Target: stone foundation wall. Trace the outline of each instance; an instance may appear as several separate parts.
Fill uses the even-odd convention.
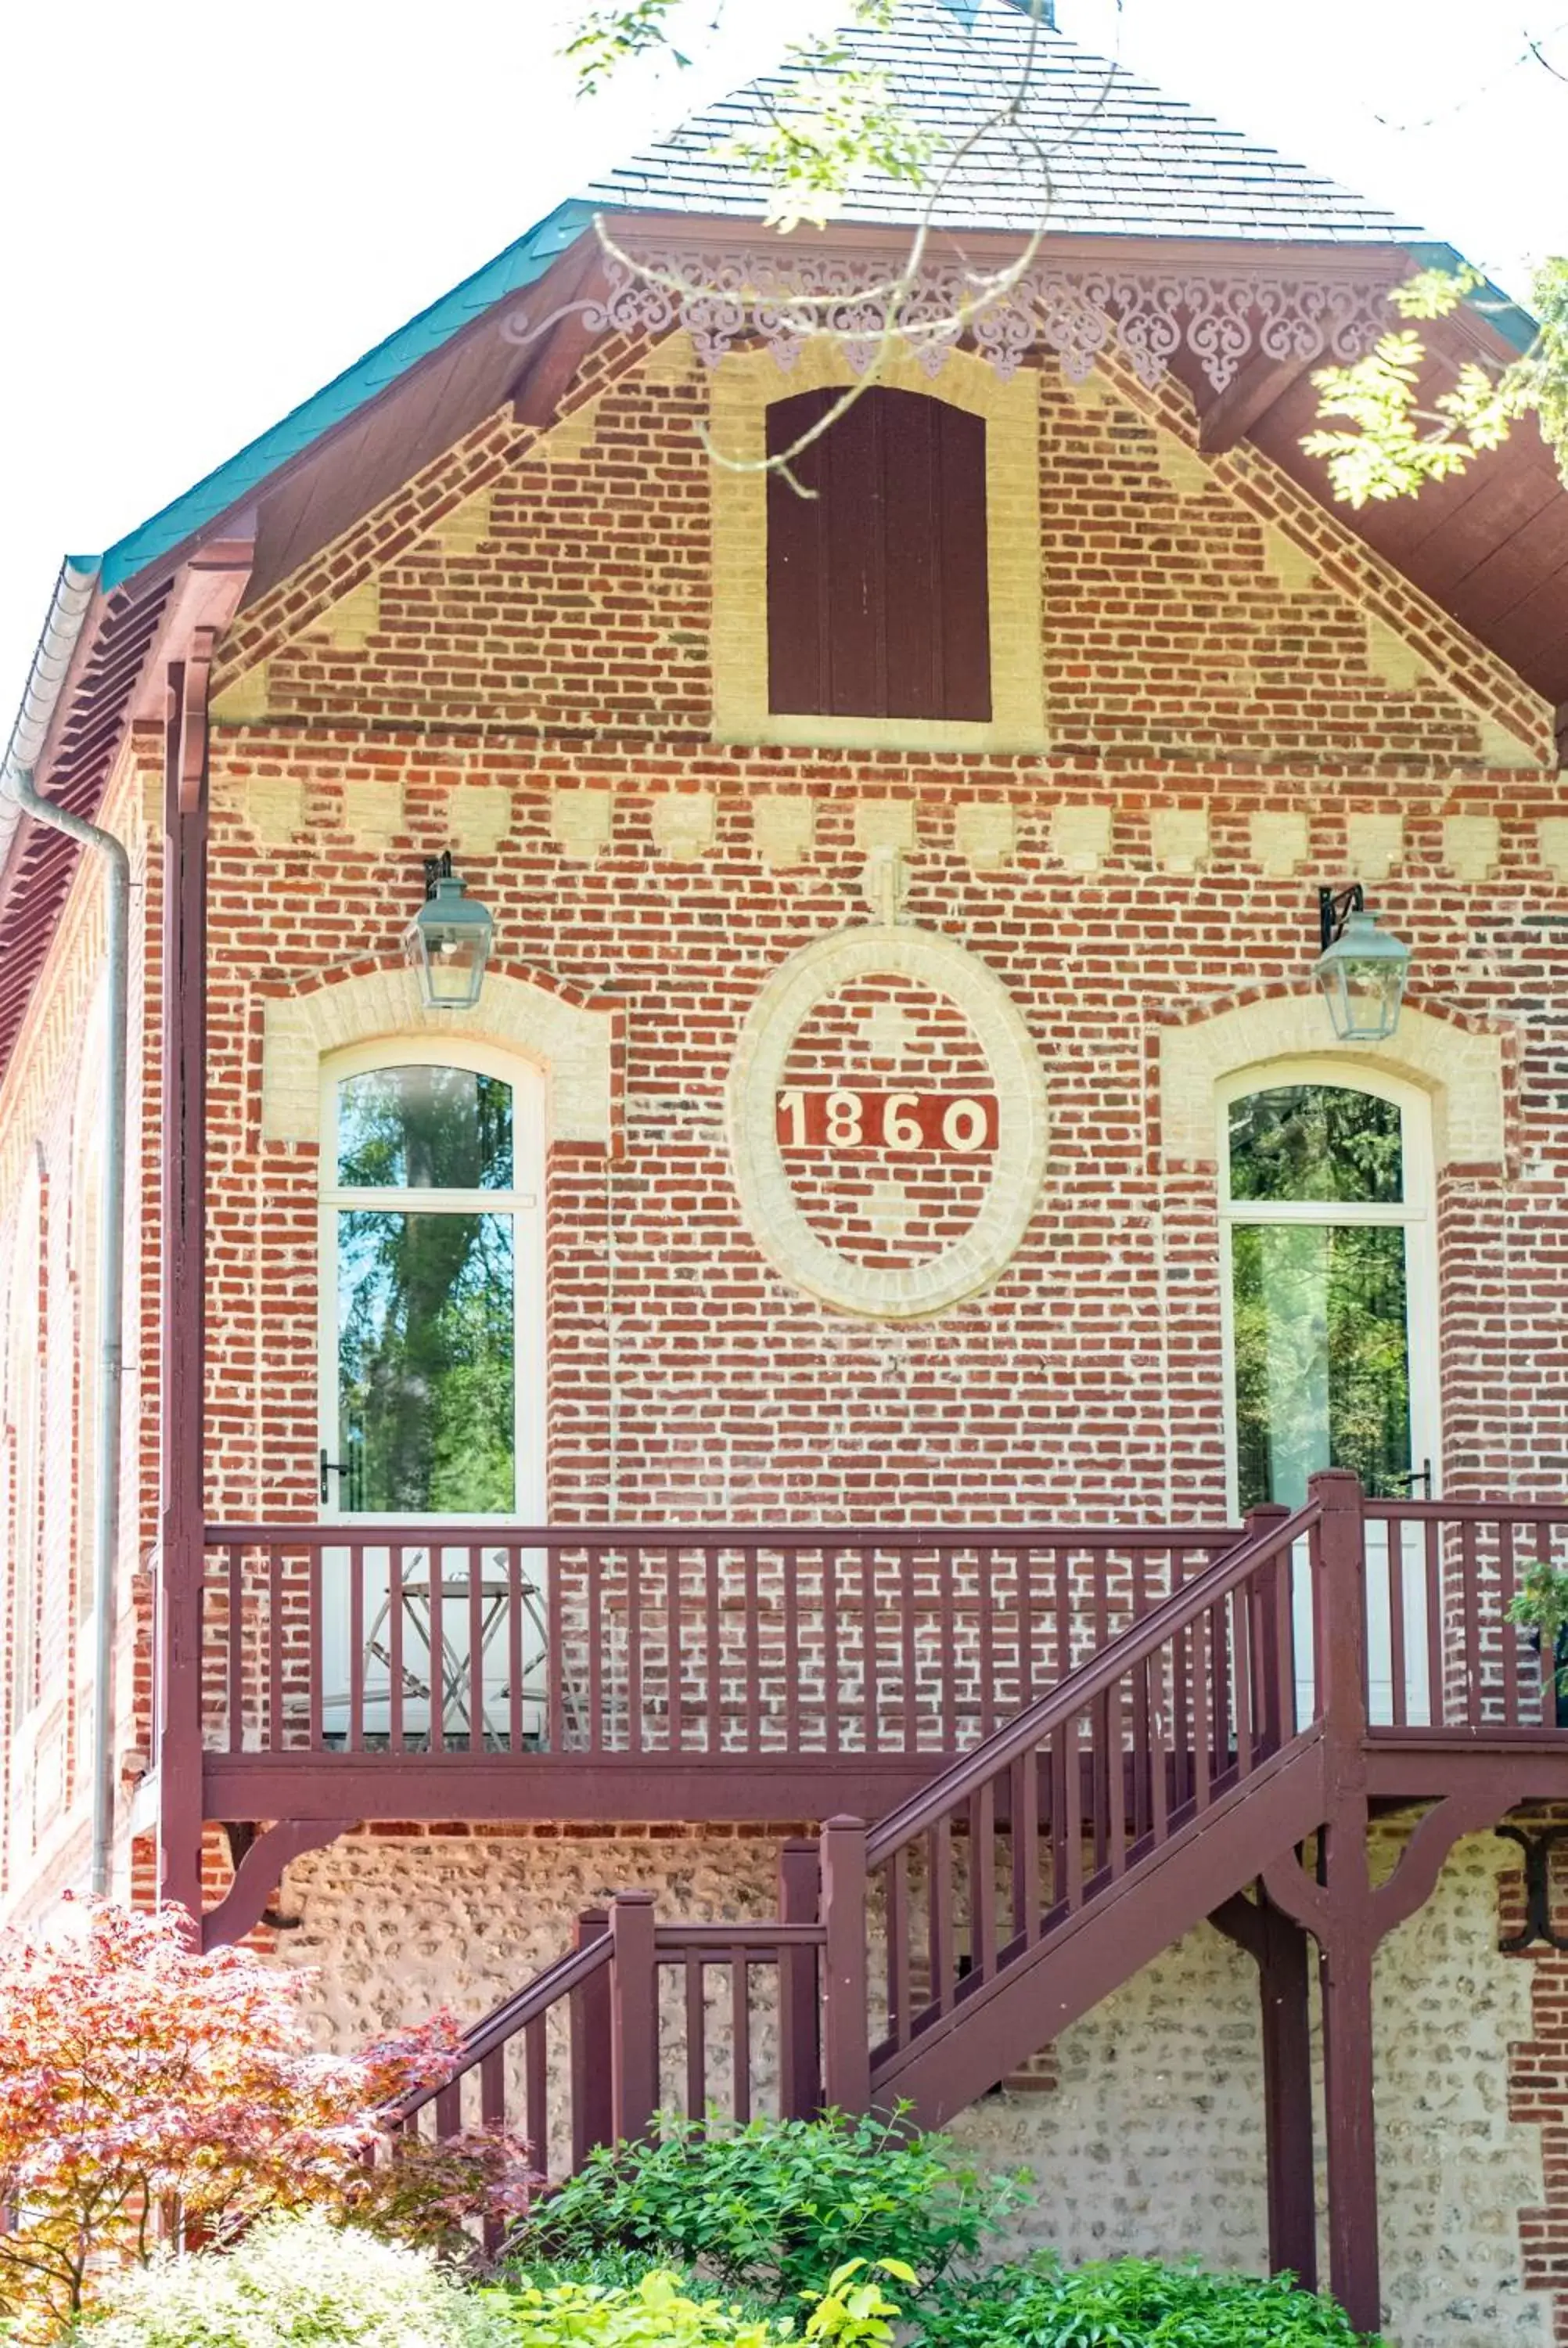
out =
[[[1050,2243],[1075,2260],[1130,2253],[1196,2256],[1210,2264],[1262,2271],[1267,2258],[1257,1984],[1250,1961],[1205,1924],[1138,1974],[1057,2042],[1054,2092],[1010,2085],[959,2117],[953,2133],[986,2166],[1030,2168],[1040,2199],[1018,2231],[1020,2244]],[[1543,2198],[1541,2132],[1510,2116],[1510,2047],[1530,2035],[1532,1967],[1498,1954],[1499,1877],[1517,1870],[1516,1854],[1491,1836],[1459,1845],[1430,1902],[1382,1945],[1376,1972],[1383,2287],[1394,2348],[1546,2348],[1553,2337],[1552,2297],[1525,2287],[1520,2222]],[[301,1923],[278,1936],[278,1962],[316,1971],[306,1998],[323,2043],[348,2048],[392,2023],[418,2020],[444,2003],[470,2021],[567,1947],[575,1914],[621,1889],[651,1888],[669,1919],[773,1913],[776,1844],[771,1837],[703,1829],[668,1835],[354,1836],[292,1867],[282,1906]],[[764,1998],[752,2052],[758,2106],[769,2106],[775,2043]],[[673,1999],[665,2003],[670,2054],[680,2035]],[[564,2078],[565,2034],[551,2049],[552,2075]],[[677,2095],[679,2064],[666,2060],[665,2093]],[[709,1999],[710,2030],[723,2031],[716,1993]],[[727,2096],[728,2069],[720,2063],[713,2082]]]

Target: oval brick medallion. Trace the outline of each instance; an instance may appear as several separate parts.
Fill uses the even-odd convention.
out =
[[[1047,1107],[1044,1074],[1022,1015],[995,972],[953,940],[917,928],[878,924],[837,931],[794,953],[765,984],[742,1029],[726,1088],[727,1129],[738,1196],[748,1230],[775,1270],[794,1285],[838,1310],[879,1321],[936,1315],[990,1285],[1015,1254],[1035,1210],[1046,1165]]]

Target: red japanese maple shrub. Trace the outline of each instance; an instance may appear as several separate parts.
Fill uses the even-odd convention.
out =
[[[66,1933],[46,1942],[14,1934],[0,1943],[0,2309],[24,2343],[56,2339],[94,2296],[96,2280],[111,2268],[145,2261],[170,2224],[184,2240],[221,2245],[267,2209],[316,2207],[408,2240],[448,2246],[475,2218],[514,2218],[526,2206],[528,2180],[523,2146],[500,2133],[444,2147],[408,2146],[389,2160],[384,2113],[405,2096],[446,2076],[458,2033],[446,2015],[345,2058],[315,2048],[299,2010],[300,1975],[281,1972],[237,1947],[197,1954],[180,1911],[149,1914],[83,1901]]]

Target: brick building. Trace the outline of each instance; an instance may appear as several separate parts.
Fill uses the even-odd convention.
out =
[[[552,2152],[686,2089],[786,2106],[899,2094],[1042,2181],[1034,2230],[1076,2256],[1130,2247],[1316,2271],[1405,2347],[1568,2339],[1568,1981],[1549,1859],[1568,1784],[1552,1678],[1508,1601],[1568,1533],[1568,1164],[1558,1005],[1568,886],[1556,715],[1568,700],[1568,499],[1533,429],[1414,505],[1341,510],[1302,449],[1316,366],[1367,348],[1424,245],[1409,228],[1115,72],[1051,35],[1030,103],[1047,126],[1084,114],[1040,252],[1008,283],[1034,208],[1014,159],[983,145],[946,195],[923,277],[890,323],[886,289],[919,200],[868,187],[823,237],[764,238],[759,185],[712,144],[754,89],[559,210],[279,427],[56,590],[9,767],[128,856],[123,1354],[117,1476],[103,1476],[114,1006],[103,851],[7,803],[0,892],[0,1521],[5,1529],[3,1912],[30,1921],[93,1873],[311,1966],[323,2033],[344,2037],[448,2001],[477,2020],[580,1936],[579,1971],[480,2033],[465,2096],[511,2097]],[[909,0],[874,46],[938,126],[977,118],[1018,64],[1028,26],[1009,0]],[[1353,884],[1410,963],[1393,1032],[1339,1037],[1313,967]],[[453,924],[422,980],[405,941],[443,855],[491,925],[476,999]],[[1468,308],[1431,330],[1436,376],[1523,322]],[[569,2057],[586,2015],[617,2021],[608,2104]],[[794,460],[812,499],[759,466],[834,417]]]

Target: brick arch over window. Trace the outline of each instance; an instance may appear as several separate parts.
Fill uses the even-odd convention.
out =
[[[261,1133],[263,1140],[316,1143],[320,1128],[320,1064],[330,1054],[382,1037],[428,1035],[434,1044],[466,1037],[509,1050],[544,1067],[548,1082],[547,1138],[617,1150],[621,1131],[624,1081],[624,1009],[542,973],[516,966],[487,972],[480,1002],[467,1013],[432,1012],[422,1004],[414,973],[402,964],[368,967],[268,1000],[265,1006],[262,1061]]]
[[[1435,1166],[1500,1164],[1504,1155],[1502,1045],[1499,1035],[1470,1031],[1406,1004],[1394,1036],[1379,1045],[1336,1046],[1320,994],[1260,999],[1162,1035],[1160,1063],[1161,1124],[1167,1159],[1210,1164],[1216,1159],[1215,1086],[1224,1077],[1284,1059],[1329,1059],[1345,1067],[1349,1083],[1358,1070],[1377,1071],[1416,1086],[1431,1098]]]
[[[989,724],[992,715],[987,506],[987,427],[984,417],[927,394],[878,386],[834,416],[844,395],[831,387],[800,392],[768,405],[767,454],[782,458],[813,430],[819,431],[784,470],[767,477],[769,707],[778,713]]]

